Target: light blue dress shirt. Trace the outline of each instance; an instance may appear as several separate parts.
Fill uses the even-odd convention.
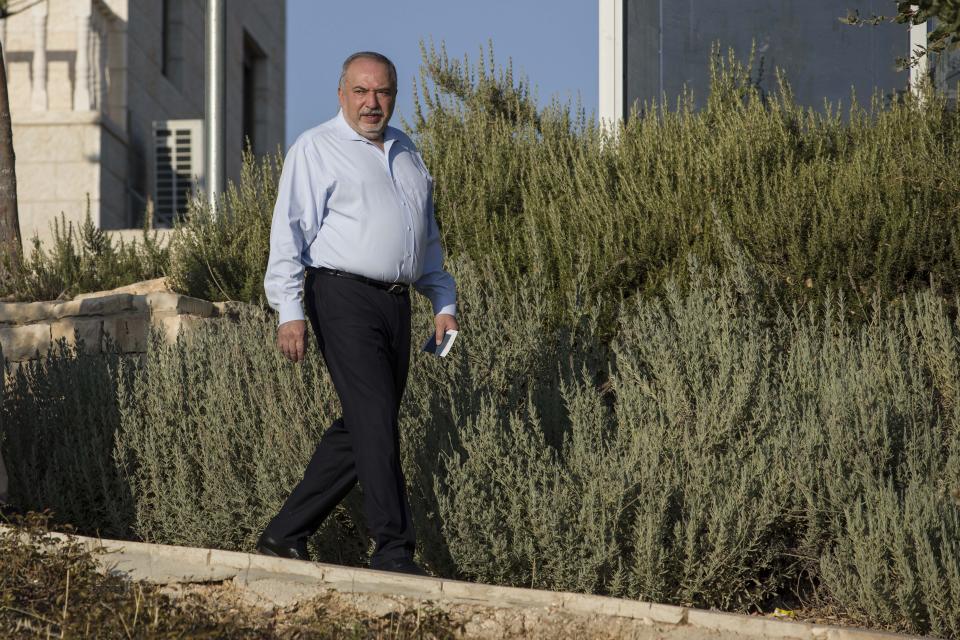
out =
[[[304,267],[326,267],[360,275],[380,281],[408,283],[431,300],[434,313],[456,314],[456,292],[453,277],[442,268],[443,254],[433,208],[433,181],[411,139],[398,129],[386,127],[383,150],[353,131],[341,114],[301,135],[288,151],[281,175],[271,229],[270,252],[264,283],[268,303],[279,313],[279,323],[303,319],[302,290]]]

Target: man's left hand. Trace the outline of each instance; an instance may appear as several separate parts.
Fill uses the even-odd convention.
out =
[[[459,326],[455,317],[451,315],[442,313],[435,316],[436,338],[436,344],[439,345],[442,341],[447,330],[459,330]]]

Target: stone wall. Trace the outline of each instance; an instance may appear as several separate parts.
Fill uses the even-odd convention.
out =
[[[144,293],[112,292],[93,294],[62,302],[0,303],[0,344],[4,366],[8,371],[20,363],[45,355],[57,341],[64,340],[72,346],[80,339],[84,353],[99,353],[111,348],[130,354],[146,352],[151,325],[156,325],[168,339],[174,340],[185,330],[205,320],[228,315],[227,303],[216,303],[164,291]]]

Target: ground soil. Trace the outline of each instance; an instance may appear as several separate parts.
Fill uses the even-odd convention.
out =
[[[743,637],[736,634],[615,617],[577,615],[550,608],[519,609],[487,607],[446,602],[421,601],[401,596],[330,591],[315,599],[282,608],[231,581],[219,583],[195,585],[180,585],[164,588],[165,593],[176,596],[197,595],[228,613],[259,611],[261,615],[272,617],[278,631],[296,634],[297,629],[308,629],[321,619],[348,620],[363,620],[372,637],[434,637],[475,638],[479,640],[495,640],[521,638],[531,640],[552,640],[562,638],[585,640],[631,639],[636,640],[733,640]],[[423,636],[414,629],[406,629],[409,634],[395,633],[391,627],[402,619],[420,619],[424,621]]]

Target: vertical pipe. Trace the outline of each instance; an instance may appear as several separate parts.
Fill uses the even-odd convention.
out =
[[[92,109],[91,91],[90,87],[91,81],[90,65],[91,33],[91,0],[83,0],[79,3],[76,13],[76,49],[75,82],[73,100],[74,111],[88,111]]]
[[[657,101],[660,102],[662,98],[665,103],[664,86],[664,11],[663,0],[659,0],[658,13],[658,90]],[[670,105],[664,104],[663,103],[662,107],[666,107]]]
[[[223,190],[225,183],[224,149],[225,135],[225,74],[226,0],[207,0],[205,51],[206,83],[205,98],[205,174],[207,197],[211,206],[215,211],[218,197]]]
[[[617,120],[622,122],[627,114],[625,113],[626,97],[626,70],[624,58],[626,36],[624,20],[624,11],[626,0],[616,0],[614,11],[614,25],[615,39],[614,52],[615,60],[614,69],[616,88],[614,97]]]
[[[32,111],[46,111],[48,106],[47,81],[47,58],[46,54],[47,42],[47,36],[46,32],[48,12],[48,6],[46,1],[42,1],[33,8],[34,33],[33,70],[32,103]]]

